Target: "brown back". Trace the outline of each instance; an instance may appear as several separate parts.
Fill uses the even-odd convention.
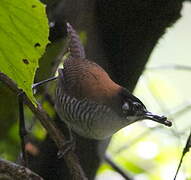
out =
[[[121,88],[119,85],[112,81],[107,73],[98,65],[90,61],[83,59],[70,59],[65,61],[64,66],[64,71],[63,69],[64,75],[63,81],[64,85],[64,92],[72,97],[79,99],[87,98],[96,102],[101,103],[107,104],[111,102],[112,101],[111,97],[114,97],[118,92]]]

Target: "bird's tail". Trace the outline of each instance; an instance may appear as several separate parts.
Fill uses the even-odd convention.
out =
[[[67,25],[67,32],[69,36],[70,40],[69,41],[69,46],[70,56],[74,58],[85,58],[85,51],[83,46],[80,40],[78,35],[71,25],[68,22]]]

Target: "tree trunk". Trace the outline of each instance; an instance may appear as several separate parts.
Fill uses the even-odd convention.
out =
[[[99,63],[109,73],[113,80],[125,87],[132,92],[147,62],[149,57],[159,38],[164,34],[165,30],[169,27],[179,18],[182,5],[181,0],[149,0],[145,1],[141,0],[132,1],[128,0],[78,0],[56,0],[54,1],[47,1],[47,10],[50,21],[55,25],[51,30],[50,38],[52,42],[41,62],[39,72],[36,78],[37,80],[44,79],[51,75],[51,70],[54,58],[47,55],[54,51],[54,57],[63,50],[63,45],[57,46],[56,44],[61,43],[66,35],[65,22],[69,21],[76,30],[85,32],[87,37],[86,48],[87,58]],[[57,148],[48,136],[40,145],[40,154],[35,157],[31,157],[30,162],[30,168],[47,180],[71,180],[70,175],[63,159],[57,160]],[[75,151],[78,156],[82,166],[86,174],[90,180],[94,179],[97,170],[102,160],[110,140],[101,141],[91,140],[76,136],[76,147]],[[65,125],[59,121],[58,117],[54,117],[60,127]],[[63,132],[67,132],[66,128],[62,127]],[[50,64],[50,66],[45,66],[42,64]],[[43,68],[43,73],[41,73]]]

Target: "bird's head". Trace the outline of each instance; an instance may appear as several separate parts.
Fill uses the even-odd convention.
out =
[[[156,115],[148,111],[145,106],[138,98],[131,94],[128,90],[124,89],[123,88],[119,95],[121,96],[121,110],[122,116],[126,118],[128,121],[133,122],[140,120],[149,119],[165,125],[167,126],[171,126],[172,124],[170,121],[169,122],[165,116],[162,116]]]

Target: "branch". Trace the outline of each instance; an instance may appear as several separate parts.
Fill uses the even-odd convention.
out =
[[[107,155],[106,154],[104,158],[107,163],[117,172],[126,180],[131,180],[133,179],[129,177],[117,164],[113,162],[111,158]]]
[[[57,146],[59,150],[59,152],[64,152],[64,151],[66,148],[65,144],[66,140],[61,131],[57,128],[56,127],[55,123],[52,121],[51,120],[47,113],[43,110],[42,106],[39,103],[36,108],[34,105],[26,95],[25,94],[23,98],[26,105],[27,105],[40,121],[43,126],[47,131],[50,136],[53,140]],[[70,170],[73,179],[82,180],[83,180],[87,179],[84,172],[80,165],[79,161],[77,157],[74,153],[73,151],[68,151],[63,157],[66,162],[67,165]],[[4,82],[12,90],[17,94],[21,93],[23,91],[17,87],[17,86],[11,79],[1,72],[0,73],[0,80]]]
[[[10,179],[19,180],[27,179],[36,180],[43,180],[43,178],[38,175],[30,170],[31,169],[26,168],[23,166],[21,166],[12,162],[10,162],[6,160],[4,160],[0,158],[0,179],[8,179],[12,180]]]

